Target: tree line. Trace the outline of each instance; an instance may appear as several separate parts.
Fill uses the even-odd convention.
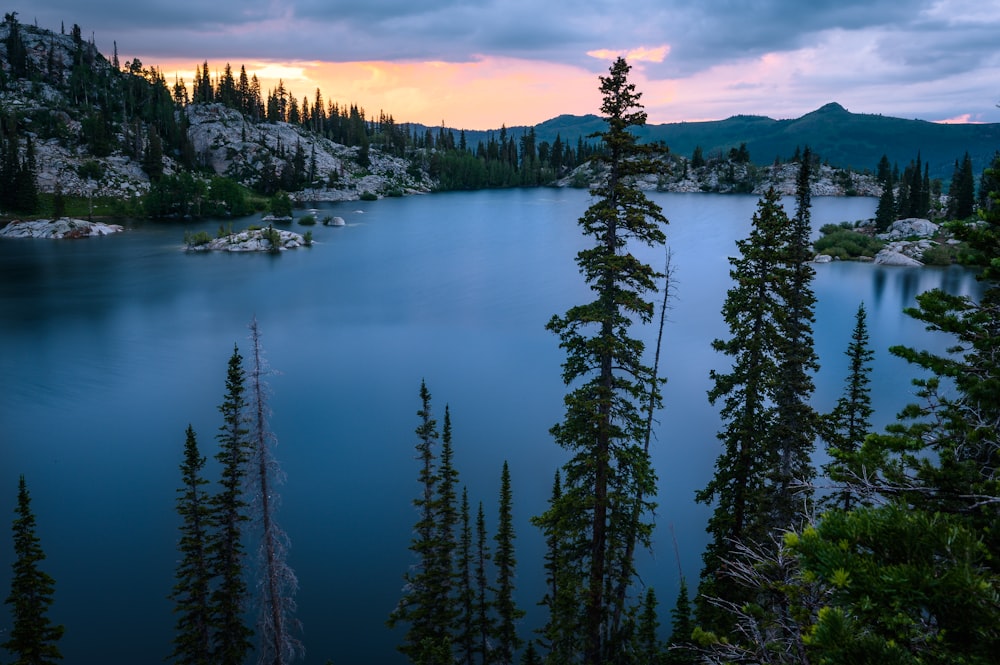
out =
[[[899,346],[889,351],[922,370],[914,402],[882,433],[872,430],[867,312],[860,302],[845,351],[850,363],[842,394],[829,414],[812,407],[813,377],[820,367],[813,343],[814,297],[809,256],[811,155],[807,147],[800,161],[794,210],[787,214],[773,188],[760,197],[749,234],[730,261],[733,283],[721,308],[729,334],[711,343],[729,368],[712,371],[708,399],[720,407],[720,453],[713,476],[695,498],[712,508],[698,589],[693,600],[683,577],[671,615],[671,637],[663,643],[656,590],[643,588],[635,567],[635,552],[650,545],[657,480],[647,448],[655,410],[661,406],[660,344],[652,356],[634,330],[654,323],[658,298],[669,293],[669,266],[661,272],[634,257],[633,246],[664,247],[666,216],[636,185],[636,176],[656,167],[657,146],[639,145],[629,130],[646,122],[639,94],[628,80],[629,65],[620,58],[600,80],[606,129],[598,156],[608,174],[594,189],[594,202],[578,221],[590,244],[577,254],[577,264],[594,297],[548,322],[564,351],[565,414],[550,432],[568,456],[554,478],[548,508],[532,519],[545,537],[545,588],[537,590],[548,617],[535,635],[524,635],[513,593],[516,566],[509,467],[501,469],[497,532],[489,543],[481,501],[474,519],[467,486],[459,498],[449,409],[439,431],[426,385],[421,385],[416,435],[418,493],[412,503],[419,513],[410,547],[415,561],[388,624],[406,628],[398,649],[412,662],[424,664],[611,663],[993,663],[1000,643],[999,552],[1000,358],[1000,188],[993,191],[978,220],[955,231],[973,248],[986,289],[979,300],[935,290],[922,294],[906,313],[954,341],[945,355]],[[188,429],[178,506],[182,532],[174,598],[179,613],[173,662],[243,662],[249,653],[251,631],[232,610],[247,591],[241,565],[244,522],[254,524],[261,553],[274,567],[262,567],[257,653],[267,662],[288,662],[301,653],[294,631],[294,574],[281,564],[284,539],[264,498],[274,496],[273,436],[266,424],[259,331],[252,322],[249,380],[237,349],[230,358],[219,438],[222,471],[216,495],[206,494],[194,433]],[[15,525],[14,629],[4,647],[16,655],[53,652],[63,630],[45,616],[53,586],[36,568],[41,556],[22,479]],[[820,474],[813,460],[820,441],[828,458]],[[1000,158],[987,175],[1000,178]]]

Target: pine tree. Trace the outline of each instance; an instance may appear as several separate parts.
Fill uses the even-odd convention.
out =
[[[704,566],[699,594],[699,620],[707,627],[726,630],[729,620],[703,599],[718,596],[737,603],[745,591],[732,580],[718,574],[734,541],[763,542],[773,525],[763,509],[770,506],[765,479],[779,463],[770,437],[774,413],[771,409],[779,376],[785,305],[782,288],[790,279],[784,256],[791,224],[780,205],[780,195],[771,187],[758,203],[749,238],[737,242],[740,257],[730,259],[733,287],[729,289],[722,311],[730,331],[730,339],[713,341],[713,348],[732,358],[732,367],[727,374],[711,370],[710,377],[715,384],[708,394],[711,403],[722,400],[721,416],[724,426],[717,436],[724,444],[712,480],[695,496],[698,502],[715,505],[707,529],[712,538],[703,555]]]
[[[595,245],[578,253],[576,261],[596,297],[593,302],[573,307],[562,317],[553,317],[547,327],[558,335],[568,357],[563,365],[563,382],[578,386],[565,397],[565,420],[551,429],[556,441],[573,454],[565,466],[565,486],[561,501],[589,517],[586,531],[575,534],[577,553],[586,561],[587,577],[578,601],[585,611],[583,661],[589,665],[603,661],[607,646],[619,640],[605,630],[609,615],[607,591],[619,565],[633,566],[621,556],[638,497],[653,496],[656,478],[642,445],[645,430],[642,403],[650,398],[651,369],[642,362],[643,342],[628,335],[633,324],[650,322],[654,306],[643,297],[656,289],[657,273],[625,249],[629,241],[657,247],[666,240],[661,225],[667,222],[659,207],[647,199],[635,185],[633,176],[654,169],[648,158],[656,149],[638,145],[629,128],[644,125],[646,117],[639,102],[641,96],[627,79],[630,66],[620,57],[611,67],[609,76],[601,78],[602,110],[609,129],[601,135],[605,151],[597,158],[608,169],[606,179],[591,192],[598,198],[580,220],[584,235],[593,237]],[[570,508],[554,506],[548,510],[552,518]],[[645,525],[646,504],[639,518]]]
[[[542,529],[545,539],[546,552],[544,558],[546,591],[539,604],[548,608],[548,617],[544,626],[538,631],[541,636],[541,645],[549,650],[545,662],[555,665],[561,665],[575,662],[582,645],[580,608],[576,601],[578,589],[582,587],[583,573],[580,560],[570,549],[568,534],[584,528],[583,524],[570,526],[572,518],[581,519],[578,513],[555,513],[554,509],[566,507],[562,500],[562,487],[560,473],[556,471],[549,503],[553,508],[545,516],[532,518],[533,523]]]
[[[182,477],[182,487],[178,489],[177,510],[181,520],[178,548],[181,555],[175,575],[176,581],[170,597],[175,603],[174,612],[179,615],[175,623],[174,649],[170,657],[176,663],[186,665],[208,665],[212,663],[211,618],[211,573],[208,556],[208,541],[211,524],[210,499],[205,487],[208,483],[202,475],[206,460],[199,451],[195,432],[190,424],[186,431],[183,462],[180,466]]]
[[[658,634],[660,624],[658,619],[657,608],[658,604],[653,586],[648,587],[642,603],[637,623],[634,650],[636,657],[635,662],[651,665],[660,665],[664,660],[663,647]]]
[[[221,467],[220,491],[212,498],[212,525],[214,530],[209,545],[209,561],[217,583],[212,593],[213,661],[220,665],[242,665],[251,647],[250,637],[254,633],[244,624],[243,615],[247,598],[247,588],[244,576],[245,549],[242,541],[243,525],[248,519],[246,501],[242,493],[247,469],[248,445],[245,418],[245,374],[239,349],[234,344],[234,351],[228,363],[225,397],[219,409],[224,420],[216,437],[221,447],[216,457]]]
[[[294,598],[299,583],[287,560],[289,541],[287,535],[277,522],[276,515],[278,500],[277,485],[283,482],[284,476],[273,453],[276,438],[268,423],[269,409],[267,402],[268,388],[264,377],[269,372],[263,354],[259,327],[255,316],[250,323],[250,334],[252,361],[249,378],[249,408],[250,416],[249,443],[250,471],[248,481],[252,494],[252,514],[259,543],[257,573],[257,595],[258,615],[256,629],[258,640],[257,659],[258,665],[286,665],[305,653],[303,647],[296,635],[302,628],[294,615],[297,607]]]
[[[488,583],[487,567],[491,557],[487,542],[487,536],[483,506],[481,501],[478,506],[476,524],[475,565],[474,573],[475,579],[475,615],[476,649],[481,665],[489,665],[495,662],[494,658],[492,636],[496,634],[492,615],[494,604],[490,596],[491,590]]]
[[[682,575],[675,605],[671,612],[671,635],[667,642],[664,662],[668,665],[695,665],[699,662],[695,653],[690,647],[695,627],[686,579]]]
[[[868,345],[867,316],[864,304],[860,303],[855,316],[855,325],[846,354],[849,359],[849,371],[843,395],[839,398],[833,411],[825,417],[824,436],[831,461],[824,466],[824,471],[832,480],[843,483],[857,482],[863,472],[856,463],[856,456],[871,428],[872,409],[869,384],[870,364],[875,355]],[[828,496],[827,504],[849,510],[859,501],[859,497],[847,486]]]
[[[10,594],[4,602],[11,607],[12,624],[7,641],[0,645],[16,658],[15,665],[49,665],[63,659],[57,644],[64,632],[64,626],[53,624],[48,614],[54,595],[54,579],[39,568],[39,563],[46,558],[36,532],[36,521],[30,505],[30,497],[23,474],[19,479],[18,500],[12,529],[15,559],[13,565]]]
[[[508,465],[505,460],[502,469],[498,524],[495,536],[496,547],[494,558],[496,573],[496,589],[495,606],[497,614],[496,654],[495,661],[500,665],[511,665],[514,661],[514,653],[524,643],[517,633],[517,621],[524,616],[525,612],[517,608],[513,597],[516,563],[514,544],[515,535],[512,520],[512,498],[511,483]]]
[[[796,213],[790,221],[790,231],[781,252],[787,276],[785,280],[776,284],[776,290],[784,305],[782,315],[778,320],[780,331],[777,347],[778,373],[773,405],[774,415],[767,445],[777,453],[777,465],[771,470],[768,497],[769,520],[773,527],[786,528],[798,522],[804,513],[808,515],[812,492],[797,487],[798,482],[808,484],[815,474],[811,459],[819,419],[809,403],[814,387],[812,373],[819,369],[812,336],[815,298],[812,288],[814,273],[810,260],[811,208],[810,182],[813,157],[810,148],[805,146],[797,180],[796,197]]]
[[[397,648],[414,663],[423,664],[436,663],[443,653],[451,660],[451,603],[448,596],[451,586],[452,567],[443,568],[438,492],[441,478],[435,459],[434,446],[439,437],[436,421],[432,418],[430,393],[423,381],[420,388],[421,409],[416,413],[421,421],[415,431],[418,438],[416,447],[421,466],[418,478],[422,493],[412,502],[420,515],[414,529],[415,535],[409,549],[416,555],[417,563],[403,576],[406,583],[403,596],[391,614],[387,623],[391,629],[401,622],[409,624],[404,640]]]
[[[887,156],[883,155],[877,166],[877,179],[882,189],[876,211],[876,227],[879,232],[885,232],[896,218],[897,206],[894,194],[894,182],[891,168]]]
[[[473,585],[472,571],[473,561],[473,540],[467,488],[463,487],[460,512],[460,527],[456,562],[457,602],[458,616],[456,620],[455,645],[457,649],[457,664],[462,665],[474,665],[476,649],[476,623],[475,604],[476,594]]]

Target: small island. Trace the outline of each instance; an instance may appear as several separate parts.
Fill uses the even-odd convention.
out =
[[[222,233],[214,239],[204,232],[185,236],[185,250],[197,252],[212,251],[235,252],[269,252],[274,253],[303,246],[311,246],[313,240],[309,231],[305,236],[289,231],[276,229],[270,225],[266,227],[251,227],[240,232]]]
[[[111,224],[64,217],[52,220],[42,219],[36,220],[14,221],[0,229],[0,237],[13,238],[46,238],[50,239],[79,238],[110,235],[125,230],[121,225]]]

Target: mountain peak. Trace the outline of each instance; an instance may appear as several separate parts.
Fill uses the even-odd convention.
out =
[[[840,114],[845,114],[850,113],[843,106],[835,102],[830,102],[813,112],[818,113],[831,114],[835,113]]]

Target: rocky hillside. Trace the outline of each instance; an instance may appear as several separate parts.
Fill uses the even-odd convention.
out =
[[[341,107],[340,129],[350,122],[354,142],[349,146],[331,140],[335,130],[312,131],[323,122],[287,122],[237,109],[241,104],[200,101],[198,90],[179,89],[165,82],[160,72],[137,61],[118,63],[115,55],[110,61],[81,36],[78,25],[65,35],[19,23],[10,13],[0,25],[0,110],[7,125],[13,123],[23,156],[31,139],[39,192],[133,200],[149,191],[152,178],[189,172],[201,178],[219,174],[269,195],[280,185],[295,200],[340,200],[431,191],[442,187],[463,188],[541,184],[584,187],[601,178],[600,172],[586,163],[553,182],[556,173],[566,173],[566,164],[551,167],[536,179],[520,178],[516,172],[518,138],[510,136],[497,147],[490,141],[486,159],[496,159],[514,172],[497,182],[454,180],[455,173],[484,158],[470,149],[457,158],[453,136],[433,138],[428,130],[423,138],[409,126],[388,123],[389,130],[372,119],[350,115]],[[664,191],[761,193],[772,184],[784,193],[793,193],[797,164],[755,165],[748,160],[712,159],[699,168],[673,150],[661,173],[643,178],[641,186]],[[813,183],[813,194],[878,196],[879,188],[871,177],[822,166]],[[542,162],[541,146],[530,162]],[[221,100],[221,81],[215,81]]]

